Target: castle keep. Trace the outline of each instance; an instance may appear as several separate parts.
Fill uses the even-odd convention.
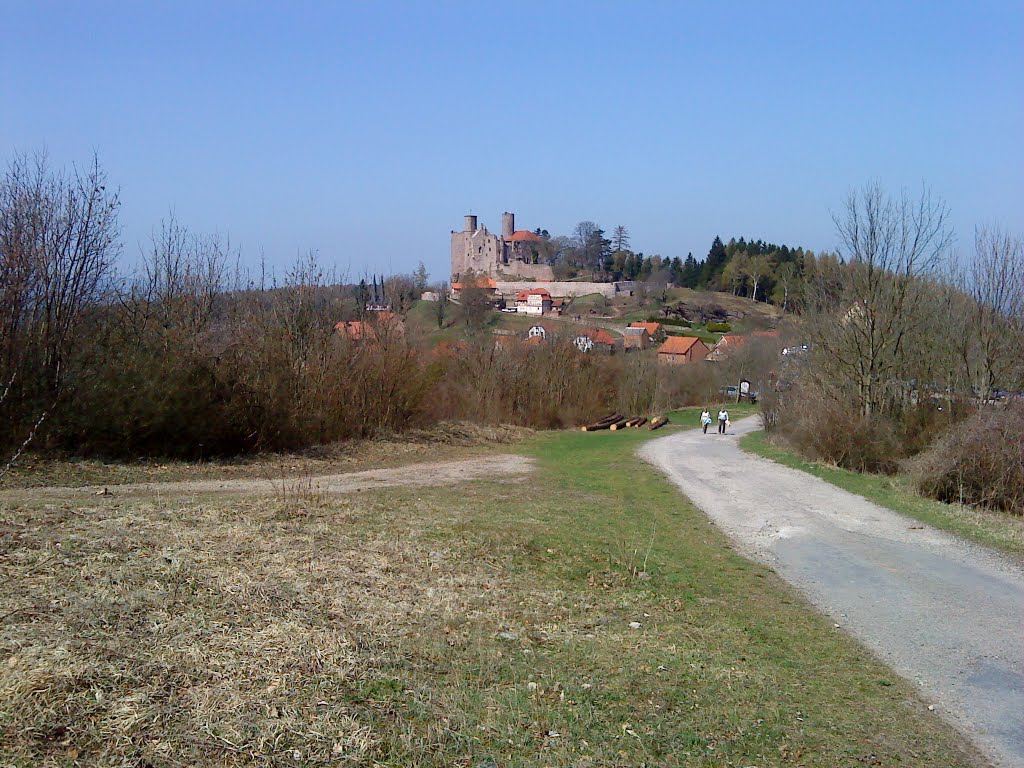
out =
[[[465,215],[463,231],[451,231],[451,263],[452,279],[456,280],[468,271],[492,277],[550,280],[554,277],[549,266],[536,263],[539,253],[538,244],[542,241],[539,236],[528,230],[515,230],[514,213],[506,212],[502,214],[502,226],[500,235],[489,232],[486,227],[478,227],[478,220],[476,215]]]

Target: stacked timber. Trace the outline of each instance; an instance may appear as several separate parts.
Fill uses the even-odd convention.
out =
[[[633,421],[635,421],[635,423],[631,425],[636,428],[642,427],[648,420],[647,417],[639,417]]]
[[[624,422],[625,418],[620,413],[614,413],[594,423],[583,426],[581,431],[589,432],[610,429],[618,429],[617,425]]]
[[[668,417],[660,416],[652,419],[648,427],[651,430],[655,430],[669,423]]]

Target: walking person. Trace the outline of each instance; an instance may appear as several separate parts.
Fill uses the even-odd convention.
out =
[[[703,431],[703,434],[706,434],[709,426],[712,422],[712,418],[709,411],[709,407],[705,407],[701,415],[701,423]]]
[[[722,407],[718,415],[718,434],[726,434],[726,427],[729,420],[729,415],[726,409]]]

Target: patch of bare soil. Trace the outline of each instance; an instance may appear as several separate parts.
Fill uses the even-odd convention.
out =
[[[261,478],[300,478],[383,468],[442,458],[452,460],[490,454],[500,451],[532,434],[532,430],[506,425],[489,426],[464,423],[442,423],[425,429],[413,430],[401,434],[320,446],[294,453],[260,454],[230,459],[191,461],[164,459],[125,462],[75,458],[58,459],[28,454],[0,481],[0,489],[39,487],[95,487],[187,480],[209,480]]]
[[[389,468],[314,476],[308,475],[296,478],[253,477],[242,479],[221,479],[140,483],[106,486],[64,487],[60,486],[0,491],[0,500],[63,499],[83,498],[90,495],[135,496],[147,495],[166,496],[186,496],[218,494],[275,496],[285,498],[347,493],[398,486],[439,486],[479,479],[490,479],[527,474],[533,467],[533,460],[510,453],[476,458],[437,462],[419,463]]]

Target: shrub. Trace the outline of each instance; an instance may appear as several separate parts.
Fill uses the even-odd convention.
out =
[[[729,333],[732,329],[731,323],[726,322],[708,322],[706,328],[709,332],[718,333]]]
[[[876,416],[864,416],[851,402],[835,400],[810,388],[797,388],[790,391],[780,398],[774,411],[775,429],[797,450],[808,458],[830,462],[847,469],[863,472],[894,472],[905,455],[892,420]]]
[[[1016,403],[1002,409],[993,408],[980,411],[948,432],[908,465],[909,470],[920,493],[945,502],[978,505],[1000,509],[1021,515],[1024,511],[1024,403]]]

